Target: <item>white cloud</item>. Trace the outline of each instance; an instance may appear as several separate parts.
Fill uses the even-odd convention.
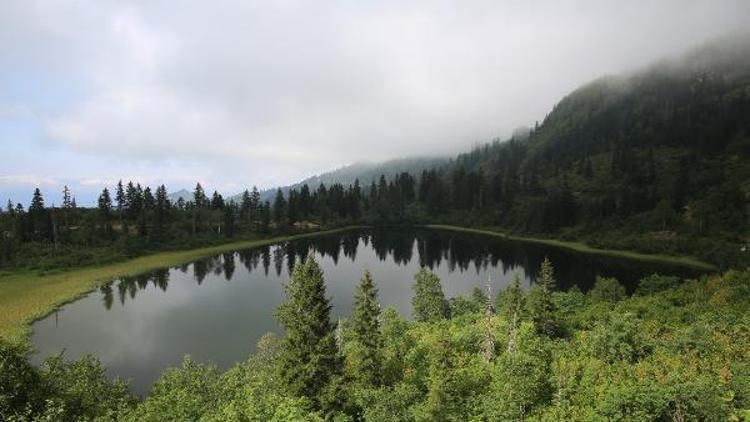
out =
[[[602,2],[598,1],[522,3],[498,1],[462,2],[350,2],[162,1],[66,0],[54,1],[11,1],[0,17],[0,50],[0,86],[17,83],[22,74],[52,91],[39,94],[43,104],[30,104],[28,110],[49,110],[39,116],[44,125],[43,147],[63,148],[87,163],[100,156],[113,168],[99,166],[75,177],[85,180],[113,180],[107,174],[151,175],[150,180],[200,179],[229,189],[254,184],[271,186],[354,161],[384,159],[414,154],[450,154],[539,119],[567,92],[594,77],[639,66],[664,55],[673,55],[703,40],[747,24],[750,2],[729,0],[713,2]],[[26,109],[0,108],[0,116],[21,113]]]
[[[52,178],[34,174],[7,174],[5,175],[0,175],[0,186],[15,186],[19,185],[34,186],[60,186],[60,180],[56,178]]]

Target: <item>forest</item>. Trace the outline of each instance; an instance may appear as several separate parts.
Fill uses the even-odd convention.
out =
[[[576,288],[556,291],[554,264],[544,261],[532,290],[521,288],[519,277],[495,297],[489,289],[476,289],[471,296],[446,299],[439,278],[425,268],[414,275],[411,319],[407,319],[391,308],[379,309],[377,282],[365,271],[356,290],[353,313],[347,320],[332,321],[323,272],[312,257],[296,264],[276,316],[286,331],[283,337],[268,334],[259,341],[257,352],[225,372],[186,356],[181,366],[165,371],[148,396],[140,399],[129,392],[125,380],[109,380],[101,364],[93,356],[67,362],[62,355],[46,360],[39,369],[28,364],[23,345],[0,343],[0,418],[10,421],[45,420],[149,421],[166,420],[300,421],[333,420],[411,421],[578,420],[703,420],[707,421],[750,420],[750,271],[734,271],[693,280],[654,275],[644,278],[630,297],[616,279],[600,278],[586,295]]]
[[[0,216],[0,267],[58,268],[110,262],[150,251],[218,243],[224,239],[359,224],[389,226],[446,223],[490,228],[509,233],[582,241],[596,247],[693,256],[727,269],[750,261],[750,62],[735,49],[702,48],[677,61],[662,63],[632,75],[604,77],[580,88],[561,100],[542,122],[529,129],[517,130],[511,139],[488,143],[447,162],[414,160],[415,171],[401,171],[408,160],[389,166],[397,172],[374,177],[372,167],[362,174],[364,185],[353,174],[354,183],[303,184],[277,190],[273,198],[263,201],[257,187],[226,200],[218,191],[208,194],[198,183],[191,198],[170,202],[165,185],[154,188],[130,182],[103,190],[95,207],[78,207],[66,186],[61,207],[46,207],[40,190],[34,191],[27,209],[10,201]]]

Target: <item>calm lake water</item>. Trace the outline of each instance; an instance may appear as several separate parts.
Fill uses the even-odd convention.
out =
[[[202,362],[213,361],[222,370],[244,360],[264,333],[282,331],[273,315],[283,296],[283,285],[289,278],[291,267],[309,253],[313,253],[324,270],[328,295],[332,300],[334,317],[346,317],[351,311],[354,290],[365,268],[370,270],[377,285],[383,307],[392,306],[406,316],[410,315],[413,276],[421,266],[427,266],[440,276],[446,296],[467,295],[476,287],[483,287],[490,276],[494,293],[505,287],[517,272],[527,287],[531,285],[544,257],[548,255],[556,270],[558,288],[567,289],[575,284],[584,291],[590,288],[597,275],[616,277],[632,291],[642,276],[656,272],[688,276],[696,274],[688,270],[585,255],[533,244],[506,241],[492,237],[431,230],[349,232],[229,253],[136,277],[119,279],[66,306],[33,325],[32,341],[36,348],[35,363],[62,351],[69,360],[89,353],[97,356],[107,368],[110,375],[130,379],[132,391],[142,395],[147,393],[160,373],[167,367],[179,365],[185,353]]]

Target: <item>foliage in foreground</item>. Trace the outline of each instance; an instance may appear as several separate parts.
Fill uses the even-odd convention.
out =
[[[4,344],[0,349],[0,420],[130,420],[276,421],[333,420],[411,421],[576,420],[750,420],[750,271],[737,271],[678,283],[671,277],[653,276],[645,278],[633,296],[628,298],[616,280],[601,278],[587,295],[574,288],[567,292],[553,292],[541,286],[525,292],[516,281],[494,301],[499,307],[495,311],[482,293],[450,301],[450,312],[428,313],[432,317],[409,322],[392,309],[381,310],[376,306],[377,288],[368,273],[358,287],[352,318],[336,327],[330,322],[321,273],[316,263],[310,259],[298,266],[288,289],[289,296],[280,311],[285,326],[297,325],[296,342],[267,335],[260,341],[257,354],[221,375],[215,367],[185,359],[182,366],[165,371],[146,400],[135,402],[120,381],[108,382],[100,365],[90,358],[70,363],[56,357],[38,370],[28,364],[22,350]],[[416,277],[417,296],[415,302],[440,304],[441,288],[433,285],[434,275],[424,272]],[[303,298],[296,296],[309,288],[320,293],[310,300],[319,313],[286,313]],[[301,388],[290,377],[295,359],[302,374],[323,374],[313,389]],[[305,336],[303,327],[318,327],[315,336]],[[554,284],[552,268],[547,266],[544,275]],[[431,289],[419,289],[428,280]]]

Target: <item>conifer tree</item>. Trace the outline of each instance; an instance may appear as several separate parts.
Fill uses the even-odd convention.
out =
[[[146,187],[144,191],[143,192],[143,209],[146,211],[152,211],[155,207],[155,199],[153,195],[150,187]]]
[[[117,185],[115,201],[116,201],[117,210],[121,223],[123,216],[123,211],[125,207],[126,202],[124,189],[123,187],[122,180],[119,180]]]
[[[246,188],[242,195],[240,203],[240,210],[239,214],[240,220],[243,223],[250,219],[251,197],[249,192]]]
[[[97,211],[99,220],[102,228],[102,231],[105,237],[109,236],[111,232],[112,202],[109,190],[105,187],[100,195],[98,199],[98,207]]]
[[[378,385],[381,378],[380,339],[380,310],[377,298],[378,291],[373,281],[369,271],[366,270],[354,295],[354,307],[351,320],[354,337],[363,348],[361,369],[357,375],[362,381],[370,385]]]
[[[552,264],[546,256],[542,263],[540,271],[537,277],[537,284],[534,288],[529,298],[529,312],[537,332],[540,334],[552,337],[556,336],[559,330],[559,326],[556,313],[557,309],[552,296],[555,287],[554,270]]]
[[[286,214],[286,202],[282,193],[281,189],[278,189],[274,200],[273,209],[273,218],[277,225],[281,226]]]
[[[161,186],[157,187],[154,210],[154,221],[155,235],[157,239],[163,239],[165,232],[165,226],[168,218],[169,206],[169,201],[167,195],[166,187],[162,184]]]
[[[210,205],[212,209],[218,210],[222,210],[224,208],[225,204],[223,197],[215,190],[213,193]]]
[[[331,306],[327,297],[322,270],[313,257],[309,256],[304,262],[298,263],[294,270],[290,281],[285,287],[285,301],[279,306],[278,317],[285,330],[285,336],[280,345],[279,358],[279,372],[281,380],[291,394],[298,396],[305,396],[312,400],[316,407],[320,408],[324,393],[331,383],[342,371],[342,360],[337,350],[335,336],[335,327],[330,318]]]
[[[421,322],[434,321],[450,317],[450,309],[441,286],[440,280],[435,274],[424,267],[422,267],[418,273],[414,276],[415,282],[413,286],[414,294],[412,298],[413,315],[414,319]]]
[[[200,183],[197,183],[193,195],[193,201],[196,208],[202,208],[206,206],[207,198],[203,189]]]
[[[521,279],[519,274],[515,273],[511,283],[505,290],[500,297],[502,303],[500,305],[503,315],[508,321],[512,321],[514,318],[519,320],[523,317],[526,299],[523,289],[521,286]]]
[[[260,219],[260,208],[263,204],[261,202],[260,198],[260,194],[256,186],[253,186],[252,190],[250,194],[250,208],[248,217],[251,223],[252,222]],[[257,230],[260,227],[256,227]]]
[[[231,202],[227,205],[223,205],[223,221],[225,233],[226,236],[230,237],[234,236],[236,228],[235,226],[235,222],[236,206],[234,202]]]
[[[31,203],[29,207],[29,213],[35,212],[39,212],[44,211],[45,206],[43,197],[41,193],[39,188],[35,188],[33,194]]]

